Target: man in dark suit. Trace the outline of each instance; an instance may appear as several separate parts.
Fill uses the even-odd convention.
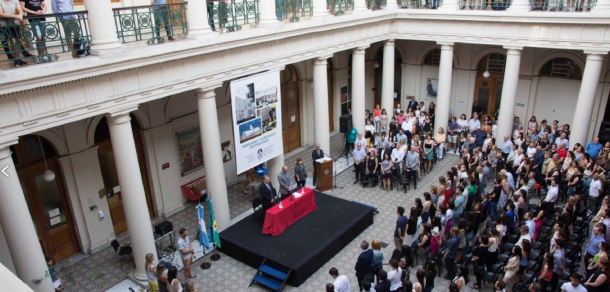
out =
[[[408,105],[408,108],[410,108],[415,112],[416,109],[419,104],[418,102],[413,99],[412,101],[411,99]]]
[[[313,177],[313,185],[316,186],[316,164],[317,164],[316,160],[324,157],[324,153],[323,150],[320,149],[320,145],[318,144],[316,144],[316,149],[312,152],[313,168],[314,172]]]
[[[356,274],[357,280],[358,278],[359,290],[357,291],[362,291],[362,287],[361,284],[364,279],[366,275],[372,274],[372,264],[373,254],[374,254],[373,250],[369,249],[369,243],[365,240],[363,240],[360,245],[362,250],[360,255],[359,255],[355,266]]]
[[[378,273],[378,277],[379,281],[375,287],[375,291],[378,292],[390,292],[391,282],[391,281],[387,279],[387,272],[384,270],[379,270]]]
[[[275,203],[276,195],[276,191],[273,187],[268,176],[264,176],[263,184],[262,182],[259,187],[260,196],[261,194],[262,202],[263,212],[266,213],[266,210],[272,207]]]
[[[378,154],[378,162],[381,164],[383,160],[385,152],[386,153],[390,155],[391,155],[392,151],[388,144],[384,143],[382,143],[380,148],[379,148],[377,152]]]

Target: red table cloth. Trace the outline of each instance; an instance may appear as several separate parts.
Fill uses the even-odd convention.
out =
[[[303,217],[317,208],[313,189],[305,187],[303,189],[304,195],[294,199],[294,201],[290,201],[290,196],[282,201],[283,208],[279,209],[279,204],[277,204],[267,210],[266,213],[262,234],[268,234],[275,236],[282,234],[285,229]],[[300,189],[296,192],[301,193]]]

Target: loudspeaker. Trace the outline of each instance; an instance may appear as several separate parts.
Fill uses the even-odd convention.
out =
[[[166,220],[154,226],[156,227],[155,228],[155,233],[162,235],[169,233],[173,231],[173,224],[170,222]]]
[[[610,142],[610,122],[608,121],[602,121],[600,127],[600,129],[598,135],[601,144],[603,145],[607,142]]]
[[[345,114],[340,117],[340,132],[343,133],[348,133],[352,128],[352,115],[350,114]]]

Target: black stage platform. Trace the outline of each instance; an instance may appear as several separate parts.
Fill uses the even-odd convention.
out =
[[[264,258],[282,267],[289,268],[293,270],[288,282],[291,286],[298,287],[369,226],[373,223],[373,209],[369,207],[337,198],[315,191],[317,209],[307,215],[286,229],[283,234],[276,237],[262,234],[263,221],[259,215],[254,222],[251,215],[220,233],[221,245],[220,251],[256,269],[260,266]],[[348,275],[351,271],[341,271]],[[353,246],[356,250],[359,246]]]

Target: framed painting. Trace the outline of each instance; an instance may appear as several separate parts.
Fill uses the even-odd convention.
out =
[[[181,177],[184,177],[203,169],[204,165],[201,141],[200,133],[200,129],[198,125],[194,125],[174,132],[175,145],[178,156],[178,164]]]

